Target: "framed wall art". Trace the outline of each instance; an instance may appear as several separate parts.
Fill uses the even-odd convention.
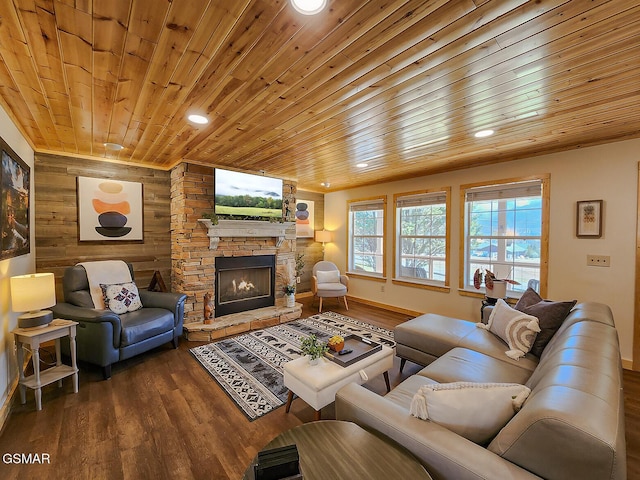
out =
[[[298,199],[297,198],[296,203],[295,220],[296,218],[296,238],[314,238],[314,201]]]
[[[143,241],[143,187],[141,183],[88,177],[77,177],[78,217],[79,241]]]
[[[577,201],[577,213],[576,236],[580,238],[600,238],[602,235],[602,218],[603,200],[591,200],[587,201]]]
[[[0,231],[0,259],[6,259],[30,253],[30,167],[0,138],[0,159],[1,163],[0,178],[0,212],[1,216]]]

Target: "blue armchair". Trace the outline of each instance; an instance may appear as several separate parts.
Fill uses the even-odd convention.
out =
[[[63,280],[64,302],[60,302],[52,308],[56,318],[63,318],[79,322],[76,341],[78,359],[102,367],[105,380],[111,377],[111,364],[147,351],[168,342],[172,342],[174,348],[178,348],[179,338],[183,331],[183,323],[185,294],[154,292],[139,289],[139,293],[143,308],[132,312],[117,314],[107,309],[95,309],[91,296],[86,271],[81,265],[66,268]],[[132,280],[134,276],[132,265],[128,264]]]

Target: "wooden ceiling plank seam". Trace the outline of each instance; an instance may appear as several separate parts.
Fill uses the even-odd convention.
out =
[[[610,69],[617,63],[610,63],[606,58],[602,59],[598,54],[591,56],[584,56],[588,63],[581,66],[586,69],[585,65],[591,68],[591,73],[601,76],[601,72],[593,70],[592,63],[602,63],[603,74],[607,68]],[[444,107],[448,107],[452,112],[456,107],[456,105],[443,100],[444,96],[440,96],[438,104],[430,103],[423,106],[433,114]],[[540,89],[536,84],[532,88],[526,84],[521,84],[510,90],[501,89],[501,96],[508,92],[513,92],[518,95],[527,93],[525,88],[529,88]],[[574,65],[570,65],[566,67],[570,69],[573,75],[572,79],[582,72]],[[621,42],[621,44],[611,47],[613,49],[628,49],[635,47],[629,46],[627,42]],[[323,138],[328,142],[335,140],[331,136],[331,130],[324,132]],[[543,83],[547,81],[549,77],[536,79],[536,83]],[[481,101],[488,103],[494,102],[494,98],[488,98]],[[391,111],[384,111],[377,113],[380,115],[392,113]],[[378,123],[374,120],[368,118],[367,121],[373,124]],[[474,103],[465,104],[466,107],[473,107]],[[460,103],[463,99],[457,99],[456,102]],[[549,82],[553,85],[557,84],[554,82]],[[589,81],[588,78],[583,81]],[[434,95],[433,91],[430,95]]]
[[[162,135],[165,140],[163,143],[154,142],[153,149],[149,149],[145,157],[159,159],[158,151],[162,151],[166,146],[176,138],[180,138],[182,142],[187,142],[190,137],[197,134],[197,130],[191,127],[188,124],[184,125],[180,132],[177,132],[171,128],[171,122],[166,122],[164,127],[165,129],[163,133],[170,131],[171,133]],[[188,111],[192,109],[196,110],[188,99],[194,91],[185,90],[174,103],[176,107],[171,114],[171,118],[186,116]],[[209,65],[203,65],[201,69],[197,72],[198,77],[205,74]],[[220,52],[220,47],[221,44],[215,45],[215,50],[209,59],[210,63],[214,55]],[[227,77],[227,81],[234,81],[239,84],[242,84],[239,80],[235,81],[231,75]],[[204,112],[211,112],[210,108],[205,107],[201,110]],[[246,50],[251,50],[256,44],[254,42],[252,48]]]
[[[28,44],[19,7],[12,2],[1,2],[0,7],[0,35],[4,39],[0,45],[0,52],[14,83],[23,97],[28,100],[27,104],[32,116],[42,120],[43,125],[40,127],[41,135],[45,140],[47,146],[54,145],[61,146],[55,137],[47,134],[55,130],[54,119],[47,106],[47,98],[40,80],[37,74],[37,68]]]
[[[93,67],[92,71],[94,112],[93,117],[93,155],[99,155],[103,152],[105,156],[109,153],[104,146],[109,140],[110,128],[116,96],[117,86],[126,37],[131,6],[131,0],[115,2],[99,3],[94,4],[92,19],[92,57]],[[114,143],[120,143],[117,139]]]
[[[490,23],[492,18],[498,17],[504,12],[499,7],[496,11],[491,11],[492,15],[487,15],[487,12],[481,11],[480,12],[476,11],[471,12],[469,15],[473,15],[476,20],[473,24],[477,24],[479,22],[484,22],[483,25]],[[443,28],[437,31],[441,32],[445,30],[451,29],[455,27],[456,22],[451,22],[448,26]],[[343,80],[340,84],[347,84],[349,90],[353,92],[353,88],[347,83],[347,80]],[[469,27],[467,26],[462,26],[463,30],[468,34]],[[368,82],[366,85],[370,86],[372,82]],[[453,37],[454,35],[450,33],[449,36]],[[503,4],[502,8],[506,8]],[[353,80],[351,77],[349,80]],[[453,41],[455,42],[455,38]],[[324,101],[324,99],[320,101]]]
[[[144,82],[145,87],[135,103],[132,118],[133,125],[144,124],[150,125],[155,123],[152,113],[156,111],[162,103],[162,91],[167,88],[170,78],[188,45],[189,39],[194,35],[195,27],[202,15],[191,3],[188,8],[180,7],[173,1],[167,10],[164,25],[155,41],[155,48],[146,72]],[[132,136],[128,134],[125,142],[133,148],[133,155],[140,150],[140,143],[145,137],[145,132],[144,131],[134,144]],[[206,4],[209,0],[203,0]]]
[[[170,144],[173,140],[175,133],[168,131],[172,122],[168,121],[163,122],[164,129],[161,133],[161,137],[165,138],[164,145],[154,141],[151,147],[146,149],[143,159],[151,159],[154,164],[161,160],[166,164],[166,160],[162,156],[168,155],[165,145]],[[186,117],[186,111],[191,107],[187,100],[193,89],[178,89],[182,90],[173,95],[175,99],[171,104],[175,105],[170,116],[166,116],[167,119],[180,118]],[[220,50],[220,44],[211,42],[214,36],[210,35],[206,47],[208,50],[206,56],[208,60],[212,58],[215,53]],[[202,73],[206,70],[208,63],[203,63],[196,77],[199,78]],[[203,15],[203,21],[212,17],[218,11],[216,6],[209,17]],[[162,93],[171,96],[171,91],[177,89],[170,87]],[[233,15],[227,8],[225,18],[233,19]],[[244,11],[246,6],[242,4],[236,4],[237,9]],[[180,65],[178,65],[175,72],[180,73]],[[230,24],[228,20],[224,25]],[[238,22],[232,21],[231,23],[235,24]],[[159,149],[162,153],[157,153]],[[189,133],[193,133],[193,129]]]
[[[338,30],[338,28],[346,27],[345,26],[349,24],[346,18],[339,23],[338,27],[330,32],[332,34]],[[355,15],[359,12],[354,12],[350,18],[355,18],[357,22],[361,21],[361,19]],[[277,82],[280,85],[284,85],[286,81],[279,78],[278,77]],[[384,13],[384,15],[390,15],[390,14],[395,12],[397,10],[392,10],[392,11],[388,13]],[[379,23],[379,21],[378,17],[376,17],[377,23]],[[403,15],[405,18],[407,15],[405,12]],[[366,15],[364,18],[368,18]]]

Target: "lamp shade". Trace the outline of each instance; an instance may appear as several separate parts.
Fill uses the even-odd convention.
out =
[[[331,242],[331,232],[325,230],[315,231],[315,241],[323,243]]]
[[[18,322],[21,328],[45,325],[51,321],[53,314],[49,311],[41,311],[41,309],[56,305],[55,286],[54,273],[37,273],[11,277],[10,281],[12,302],[12,309],[16,312],[31,312],[20,316]]]

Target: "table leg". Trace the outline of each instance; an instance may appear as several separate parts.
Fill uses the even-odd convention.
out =
[[[389,393],[391,389],[390,386],[390,382],[389,378],[388,371],[384,371],[383,374],[387,390],[387,393]]]
[[[35,390],[36,410],[42,410],[41,399],[41,390],[40,369],[39,346],[35,346],[32,353],[32,357],[35,379],[36,381]]]
[[[26,386],[22,383],[25,379],[24,370],[24,358],[23,343],[17,340],[16,341],[16,346],[17,358],[19,373],[19,381],[20,379],[19,388],[20,392],[21,404],[26,404]]]
[[[288,395],[288,397],[285,410],[286,413],[289,413],[291,404],[293,399],[293,391],[289,390]]]
[[[72,327],[70,334],[70,351],[71,355],[72,367],[74,371],[72,378],[73,383],[74,393],[78,393],[78,369],[76,363],[76,342],[75,327]]]
[[[61,351],[60,338],[57,338],[55,341],[56,362],[56,366],[58,366],[62,365],[61,355]],[[60,389],[63,385],[62,379],[61,378],[59,381],[58,379],[58,386]]]

